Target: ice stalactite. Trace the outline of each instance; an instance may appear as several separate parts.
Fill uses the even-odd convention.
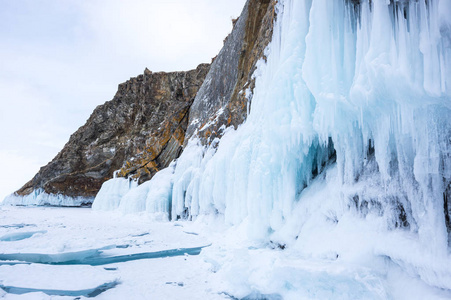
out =
[[[129,191],[133,190],[137,186],[137,182],[130,179],[120,178],[114,178],[109,180],[103,184],[101,189],[97,195],[92,206],[93,210],[105,210],[105,211],[117,209],[120,205],[122,200],[127,194]]]
[[[170,200],[172,196],[173,172],[174,174],[175,163],[171,163],[168,168],[162,170],[155,175],[153,179],[138,186],[137,181],[131,179],[119,178],[114,178],[105,182],[95,199],[92,208],[95,210],[101,210],[105,211],[118,210],[125,214],[134,213],[146,212],[152,219],[160,221],[171,220],[171,209]]]
[[[171,181],[172,192],[167,194],[167,204],[172,206],[171,219],[195,219],[200,215],[223,214],[226,222],[233,225],[247,223],[250,237],[265,241],[276,240],[310,256],[352,257],[351,253],[371,253],[386,257],[419,275],[426,283],[451,289],[449,246],[451,195],[451,5],[449,1],[323,0],[285,0],[278,3],[272,41],[266,50],[267,61],[259,63],[255,74],[256,84],[252,97],[252,105],[246,122],[236,130],[227,129],[223,137],[208,147],[202,146],[194,136],[178,160]]]
[[[246,122],[237,131],[229,130],[220,141],[216,153],[207,155],[213,148],[205,149],[192,140],[180,158],[175,172],[174,191],[172,199],[172,218],[215,213],[224,214],[226,222],[233,224],[249,221],[251,236],[258,238],[278,238],[289,241],[287,233],[298,237],[309,230],[305,224],[314,219],[319,228],[327,220],[339,223],[341,218],[353,214],[383,232],[397,231],[416,236],[421,250],[441,258],[447,257],[450,225],[451,115],[451,5],[446,1],[329,1],[325,0],[301,1],[284,0],[278,4],[278,18],[274,29],[273,40],[267,50],[268,60],[258,66],[251,110]],[[310,186],[313,181],[324,181],[323,189],[329,190],[328,199],[321,199],[325,194],[318,191],[315,196]],[[312,229],[309,234],[320,234]]]
[[[268,63],[259,65],[251,112],[247,121],[237,132],[232,132],[220,142],[218,152],[198,175],[201,179],[185,180],[186,176],[180,176],[179,184],[186,185],[185,192],[174,194],[175,214],[180,214],[184,207],[199,211],[190,204],[198,204],[197,198],[221,211],[236,206],[234,202],[240,202],[242,207],[252,205],[260,212],[275,212],[277,202],[286,202],[286,207],[296,200],[296,191],[314,176],[308,161],[316,148],[326,149],[332,141],[336,151],[339,175],[343,184],[356,182],[374,153],[378,175],[385,185],[396,179],[405,190],[416,190],[408,198],[419,198],[414,202],[428,202],[427,186],[421,187],[421,182],[429,182],[434,173],[449,181],[449,176],[442,165],[449,161],[443,155],[449,152],[449,140],[450,125],[447,119],[450,114],[450,73],[449,24],[442,20],[437,11],[442,2],[413,1],[409,2],[363,1],[318,1],[282,1],[278,7],[279,13],[272,43],[268,50]],[[231,220],[242,213],[233,211]],[[176,173],[183,173],[183,167],[177,167]],[[437,182],[436,187],[443,192],[443,186]],[[232,184],[240,177],[241,184]],[[243,215],[254,214],[250,210]],[[200,186],[188,188],[190,184]]]

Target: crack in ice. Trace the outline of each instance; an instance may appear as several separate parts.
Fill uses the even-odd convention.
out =
[[[113,256],[102,256],[101,249],[97,249],[66,253],[56,254],[23,253],[0,254],[0,264],[12,264],[34,263],[56,265],[86,265],[97,266],[131,261],[145,259],[163,258],[187,255],[198,255],[203,248],[210,246],[210,245],[190,248],[179,248],[159,251]],[[3,262],[6,261],[18,261],[17,263],[13,262]]]
[[[46,289],[26,288],[22,287],[8,286],[0,285],[0,289],[4,290],[6,293],[20,295],[24,294],[29,293],[41,292],[50,296],[75,296],[73,297],[83,296],[89,298],[95,297],[106,291],[115,287],[120,283],[117,281],[105,283],[97,287],[91,289],[77,290],[62,290]]]

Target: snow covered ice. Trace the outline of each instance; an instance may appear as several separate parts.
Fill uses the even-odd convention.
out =
[[[180,299],[192,294],[191,299],[228,299],[219,294],[208,278],[210,265],[199,256],[200,248],[193,252],[189,249],[207,246],[209,241],[203,234],[191,235],[183,231],[194,232],[198,230],[182,224],[150,221],[147,217],[132,215],[124,216],[120,213],[95,211],[85,208],[13,207],[3,205],[0,209],[0,236],[33,230],[42,232],[25,239],[13,241],[0,240],[0,297],[7,299],[74,299],[74,297],[89,298],[91,293],[97,294],[96,299]],[[20,227],[14,225],[26,219],[30,226]],[[152,257],[138,257],[153,253],[160,255]],[[6,257],[17,254],[13,257]]]
[[[38,189],[29,194],[25,196],[21,196],[14,194],[9,195],[2,201],[2,205],[8,205],[31,206],[35,205],[42,206],[46,205],[48,206],[52,206],[75,207],[91,205],[94,199],[85,197],[71,197],[59,194],[57,195],[45,193],[43,189]]]
[[[19,241],[0,241],[0,290],[3,299],[72,299],[76,297],[87,298],[94,293],[97,299],[258,299],[448,299],[451,295],[449,291],[431,288],[419,279],[408,274],[399,267],[393,267],[388,259],[383,257],[377,258],[372,267],[354,264],[338,259],[320,259],[300,255],[297,249],[272,249],[248,239],[245,224],[232,227],[225,226],[223,220],[209,216],[195,222],[156,222],[143,215],[124,215],[119,212],[104,212],[87,209],[35,207],[1,207],[0,212],[0,236],[16,232],[27,232],[29,227],[45,232]],[[144,253],[164,252],[169,249],[194,248],[207,245],[199,255],[187,255],[112,262],[108,264],[89,264],[90,260],[100,257],[130,257]],[[41,254],[41,258],[52,259],[58,264],[38,263],[28,254]],[[27,219],[31,226],[21,228],[9,225],[17,224],[21,219]],[[21,257],[9,258],[4,255],[22,253]],[[81,263],[73,264],[67,259],[81,259]],[[375,269],[380,264],[381,268]]]
[[[259,62],[248,118],[237,130],[227,129],[223,137],[204,147],[196,137],[191,139],[178,160],[151,180],[139,186],[126,179],[115,178],[105,183],[93,203],[94,210],[117,210],[108,213],[120,220],[130,218],[158,220],[190,220],[194,222],[176,222],[190,228],[183,235],[181,247],[212,245],[190,260],[194,270],[180,268],[180,276],[192,281],[194,277],[209,280],[186,292],[220,299],[254,297],[281,299],[451,299],[450,215],[451,206],[451,2],[447,0],[426,1],[346,0],[284,0],[277,3],[277,18],[271,43],[266,50],[267,60]],[[17,253],[22,244],[31,247],[30,240],[43,238],[43,234],[9,244],[2,252]],[[173,223],[148,222],[146,226],[167,230],[165,236],[184,233],[174,229]],[[126,279],[145,285],[131,269],[137,262],[122,265]],[[102,294],[115,296],[139,292],[119,286]],[[89,246],[84,241],[78,245],[66,246],[55,251]],[[105,247],[105,243],[91,241],[90,249]],[[166,259],[157,263],[146,261],[160,271]],[[145,278],[159,279],[150,275],[141,266],[139,270]],[[131,239],[125,228],[124,235],[116,240]],[[0,227],[7,234],[13,229]],[[25,268],[19,265],[0,268]],[[26,220],[9,220],[15,224]],[[193,241],[206,243],[187,245]]]

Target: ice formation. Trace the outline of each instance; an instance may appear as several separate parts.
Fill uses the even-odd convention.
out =
[[[43,189],[38,189],[29,194],[30,195],[22,196],[13,193],[5,198],[1,204],[4,205],[31,206],[54,206],[71,207],[75,207],[91,205],[94,199],[85,197],[71,197],[59,194],[50,194],[46,193]]]
[[[277,4],[278,12],[272,42],[267,49],[267,63],[260,62],[255,75],[256,83],[249,114],[245,123],[236,130],[229,130],[209,147],[202,146],[195,138],[191,139],[178,161],[173,175],[165,176],[166,184],[158,200],[146,201],[150,192],[165,181],[157,176],[139,191],[135,189],[133,195],[139,195],[139,204],[125,196],[128,211],[160,211],[173,219],[195,219],[200,215],[221,214],[230,225],[248,224],[248,233],[254,239],[274,242],[298,249],[300,253],[313,257],[365,261],[364,253],[386,258],[434,286],[451,289],[451,261],[449,256],[451,199],[451,2],[446,0],[425,1],[345,0],[283,0]],[[171,205],[172,209],[170,216],[167,210]]]
[[[348,187],[349,195],[337,190],[337,199],[358,206],[359,210],[364,206],[381,213],[398,210],[397,216],[390,217],[394,227],[408,227],[424,238],[432,231],[436,234],[438,247],[445,250],[447,241],[444,207],[451,177],[450,143],[451,135],[450,113],[451,75],[450,24],[445,16],[450,7],[448,2],[403,1],[387,4],[387,1],[363,1],[358,5],[351,1],[283,1],[278,6],[279,12],[272,43],[268,50],[268,62],[259,66],[251,111],[245,124],[236,131],[229,131],[221,140],[214,156],[205,154],[193,139],[179,160],[176,168],[173,198],[173,216],[196,215],[217,211],[224,214],[228,223],[237,224],[247,217],[266,233],[268,229],[279,230],[302,199],[302,192],[323,170],[335,168],[341,186]]]
[[[113,210],[117,209],[125,214],[132,213],[147,212],[152,219],[161,221],[170,219],[171,210],[170,203],[172,196],[172,179],[175,167],[175,163],[171,163],[169,167],[160,171],[153,177],[151,181],[146,182],[138,186],[136,181],[123,178],[114,178],[105,182],[96,197],[92,207],[95,210]]]
[[[109,180],[103,184],[101,189],[95,198],[92,207],[95,210],[113,210],[119,207],[122,197],[126,195],[130,191],[137,187],[137,182],[130,179],[120,178],[114,178]]]

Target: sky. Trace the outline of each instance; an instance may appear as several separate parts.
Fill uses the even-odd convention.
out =
[[[72,133],[84,124],[95,107],[113,98],[119,84],[142,73],[146,67],[152,71],[181,71],[195,68],[198,64],[208,62],[220,51],[225,37],[232,29],[231,19],[239,16],[246,0],[103,0],[0,0],[0,166],[0,201],[7,195],[15,191],[28,181],[62,149]]]

